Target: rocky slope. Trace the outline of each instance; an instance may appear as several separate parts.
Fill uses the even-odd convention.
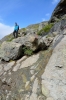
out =
[[[46,37],[48,38],[44,37],[42,37],[34,34],[32,35],[26,35],[22,37],[19,37],[16,39],[11,40],[13,41],[7,42],[6,41],[1,44],[0,49],[0,59],[5,61],[16,60],[25,55],[25,54],[30,55],[31,55],[31,51],[33,53],[37,52],[41,50],[47,49],[49,47],[53,40],[53,37]]]
[[[62,19],[57,22],[54,23],[52,27],[46,35],[42,36],[37,35],[33,33],[31,34],[30,30],[28,33],[23,36],[17,38],[10,41],[4,41],[0,46],[0,100],[66,100],[66,28],[64,28],[64,27],[66,23],[66,19]],[[66,0],[60,0],[63,2]],[[29,30],[30,28],[32,26],[29,26]]]
[[[21,28],[19,31],[19,35],[20,37],[27,34],[33,34],[35,32],[36,33],[40,30],[46,25],[48,24],[48,21],[46,21],[39,23],[30,25],[24,28]],[[0,44],[5,41],[12,41],[13,38],[14,40],[13,35],[12,33],[4,37],[0,40]]]
[[[66,100],[66,36],[64,36],[54,49],[53,52],[53,53],[46,67],[45,71],[42,76],[42,86],[44,94],[46,97],[51,98],[50,100]],[[48,98],[47,100],[49,100]]]
[[[43,51],[38,52],[29,57],[28,56],[24,56],[18,60],[13,60],[13,58],[8,62],[4,62],[8,59],[4,59],[5,61],[1,61],[0,64],[0,100],[60,100],[66,100],[66,92],[63,91],[66,91],[66,83],[65,85],[66,79],[66,73],[65,75],[66,70],[65,65],[66,61],[65,57],[66,55],[65,51],[66,45],[66,36],[58,33],[55,37],[52,43],[52,46],[44,50],[45,48],[44,47]],[[14,57],[18,57],[13,52],[14,47],[16,47],[16,44],[13,48],[9,45],[12,43],[19,42],[18,38],[10,42],[4,42],[4,44],[2,43],[3,51],[7,50],[6,46],[4,45],[8,44],[11,48],[8,47],[9,51],[8,49],[8,54],[5,53],[7,55],[2,57],[4,58],[9,56],[8,55],[12,54],[16,56]],[[32,36],[31,41],[33,39],[34,41],[34,38]],[[19,49],[17,49],[15,50],[19,51]],[[19,47],[18,44],[17,47]],[[42,40],[43,36],[41,39]],[[21,46],[20,43],[19,45]],[[1,53],[0,55],[1,57]],[[45,36],[44,37],[45,39]],[[13,44],[12,45],[13,47]]]
[[[41,76],[43,73],[46,65],[49,59],[52,52],[52,51],[50,48],[48,51],[37,53],[37,54],[30,57],[25,56],[20,59],[17,61],[12,61],[8,63],[1,63],[0,66],[0,99],[3,100],[44,100],[47,98],[45,97],[47,96],[43,95],[42,90],[42,86],[41,82],[42,84]],[[48,55],[48,59],[47,57]]]

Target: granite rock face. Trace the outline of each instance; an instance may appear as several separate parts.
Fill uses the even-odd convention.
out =
[[[43,94],[48,98],[50,97],[54,98],[50,100],[66,100],[66,83],[65,85],[66,81],[66,36],[64,36],[54,49],[53,52],[53,53],[46,67],[45,71],[42,76],[42,90]]]
[[[60,1],[54,10],[51,17],[50,22],[54,22],[59,20],[57,19],[63,18],[61,17],[66,18],[66,0],[60,0]]]

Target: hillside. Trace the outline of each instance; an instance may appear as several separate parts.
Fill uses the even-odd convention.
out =
[[[19,31],[20,31],[19,37],[14,39],[11,33],[10,35],[9,35],[5,37],[1,40],[0,49],[0,100],[66,100],[66,26],[65,28],[66,22],[66,18],[62,16],[65,16],[65,12],[63,13],[58,10],[59,8],[62,9],[66,6],[65,0],[61,0],[55,9],[51,17],[50,21],[46,22],[38,23],[39,24],[29,25],[28,27],[20,29]],[[58,18],[58,20],[56,20],[55,21],[54,16]],[[59,16],[62,15],[61,17]]]
[[[46,25],[47,25],[48,21],[44,21],[46,22],[43,22],[35,24],[30,25],[24,28],[21,28],[19,31],[20,35],[19,33],[19,36],[22,36],[23,33],[27,34],[30,33],[31,33],[31,34],[35,32],[36,33],[40,30]],[[10,41],[14,38],[13,37],[12,33],[2,38],[0,42],[1,43],[4,41]]]

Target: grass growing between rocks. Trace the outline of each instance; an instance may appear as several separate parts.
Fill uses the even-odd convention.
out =
[[[44,33],[49,32],[52,27],[52,26],[55,24],[51,23],[47,25],[43,28],[36,34],[41,35]]]
[[[34,52],[30,49],[26,47],[23,47],[23,49],[24,55],[31,56],[33,53]]]
[[[26,30],[26,28],[22,28],[18,31],[21,32],[25,32]]]
[[[7,42],[11,42],[14,38],[15,37],[12,37],[8,39]]]
[[[14,39],[13,34],[10,34],[6,36],[3,38],[3,42],[4,41],[10,42]]]
[[[24,53],[29,56],[31,56],[33,53],[33,51],[29,49],[26,49]]]

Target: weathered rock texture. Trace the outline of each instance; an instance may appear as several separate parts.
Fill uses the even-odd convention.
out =
[[[62,38],[60,42],[59,42],[55,48],[51,57],[48,64],[47,65],[45,71],[42,76],[42,91],[44,95],[48,98],[50,97],[54,99],[51,100],[66,100],[66,36]]]
[[[41,50],[49,47],[53,40],[53,38],[48,38],[50,37],[46,38],[47,37],[44,38],[37,35],[27,35],[23,37],[19,37],[16,39],[14,39],[10,42],[4,42],[1,44],[0,51],[0,59],[3,60],[8,61],[12,60],[16,60],[23,56],[24,56],[24,52],[25,48],[29,48],[28,49],[33,51],[33,52],[39,49]]]
[[[64,18],[66,18],[66,5],[66,0],[60,0],[60,1],[54,10],[51,17],[50,21],[52,22],[56,21],[64,16],[65,16]]]
[[[63,19],[58,22],[54,23],[54,25],[50,31],[49,33],[42,37],[35,34],[30,34],[30,33],[22,37],[18,37],[17,39],[13,39],[12,41],[8,42],[3,42],[0,46],[0,100],[66,100],[66,29],[65,27],[66,23],[66,19]],[[53,13],[52,18],[51,16],[51,21],[55,21],[57,18],[61,18],[66,12],[65,8],[66,2],[65,0],[61,0],[60,2]],[[27,47],[32,50],[35,54],[29,57],[25,55],[24,57],[23,52],[23,48],[21,47]],[[37,50],[42,50],[44,51],[37,52]],[[9,61],[7,62],[5,62],[1,60]],[[31,27],[30,25],[27,29]],[[32,29],[31,32],[33,31]],[[18,58],[20,59],[17,59]]]
[[[16,61],[12,61],[8,63],[2,63],[1,61],[0,66],[0,100],[46,100],[46,95],[45,97],[42,93],[42,89],[41,86],[42,88],[41,81],[41,76],[43,73],[46,65],[51,55],[52,51],[50,48],[49,50],[43,51],[37,54],[30,57],[28,57],[24,56],[24,57]],[[47,57],[48,55],[48,59]]]
[[[48,21],[43,21],[43,22],[35,24],[30,25],[24,28],[21,28],[18,33],[19,33],[18,36],[21,37],[24,35],[37,33],[40,29],[41,29],[46,25],[48,24]],[[4,37],[0,40],[0,44],[4,42],[5,41],[11,41],[13,38],[14,40],[13,33],[10,34]]]
[[[14,60],[20,57],[22,54],[21,50],[22,48],[21,44],[12,42],[3,42],[0,49],[0,57],[1,59],[6,61],[13,60]]]

